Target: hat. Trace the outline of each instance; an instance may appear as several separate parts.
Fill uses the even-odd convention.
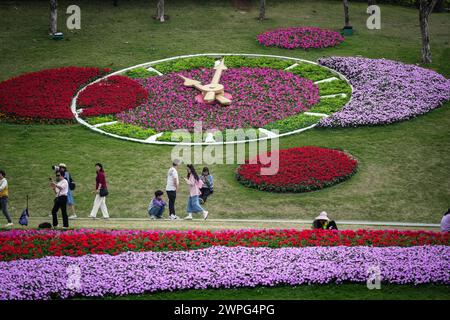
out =
[[[66,164],[62,163],[61,164],[60,162],[59,167],[62,167],[67,168]]]
[[[328,217],[326,212],[324,211],[320,213],[319,216],[316,217],[315,220],[325,220],[329,221],[330,219]]]

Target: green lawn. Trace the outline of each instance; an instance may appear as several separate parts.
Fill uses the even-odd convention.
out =
[[[257,53],[283,55],[314,60],[322,56],[345,55],[389,58],[415,64],[420,57],[420,37],[417,9],[382,5],[382,29],[376,32],[365,29],[365,3],[351,3],[351,17],[356,33],[337,48],[305,51],[261,47],[256,43],[255,36],[264,30],[281,26],[314,25],[336,29],[342,27],[342,3],[335,1],[269,1],[267,12],[269,19],[263,22],[255,20],[258,11],[240,12],[232,8],[229,1],[211,1],[194,4],[194,0],[167,3],[168,23],[161,24],[151,19],[154,12],[154,1],[121,1],[118,8],[112,7],[112,1],[97,3],[78,1],[82,14],[82,29],[74,32],[65,29],[65,8],[72,2],[59,0],[60,31],[65,32],[65,41],[50,41],[47,36],[48,2],[1,2],[0,9],[2,16],[0,23],[0,81],[25,72],[68,65],[109,67],[116,69],[180,54],[211,52]],[[442,214],[450,205],[450,174],[448,156],[450,152],[450,111],[448,102],[444,107],[413,120],[388,126],[348,129],[317,129],[281,139],[281,148],[310,145],[345,149],[360,160],[359,172],[349,180],[339,185],[315,193],[278,195],[247,189],[234,180],[235,165],[210,165],[216,181],[216,192],[206,206],[214,218],[286,218],[310,219],[325,209],[335,219],[412,221],[438,223]],[[165,176],[170,163],[170,147],[144,145],[126,142],[102,136],[80,126],[20,125],[0,124],[0,167],[7,169],[11,192],[10,203],[12,213],[17,216],[25,204],[25,196],[29,193],[31,213],[35,216],[46,216],[51,208],[52,194],[48,186],[51,165],[61,162],[67,163],[77,183],[76,198],[78,214],[86,217],[94,200],[90,192],[94,185],[94,162],[104,163],[110,186],[108,205],[112,217],[145,217],[147,204],[154,190],[165,186]],[[434,61],[430,67],[445,75],[450,76],[450,48],[449,44],[450,14],[432,14],[430,25]],[[184,212],[188,188],[183,186],[177,204],[180,214]]]
[[[319,285],[288,287],[290,286],[227,289],[187,290],[172,292],[166,292],[138,295],[133,295],[122,297],[108,297],[105,299],[148,300],[175,300],[179,299],[194,300],[313,300],[418,300],[450,300],[450,287],[442,285],[381,285],[381,290],[370,290],[363,284],[342,284],[340,285]]]

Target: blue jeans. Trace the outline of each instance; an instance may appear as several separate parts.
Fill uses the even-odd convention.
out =
[[[196,196],[190,196],[188,199],[187,208],[187,212],[190,213],[194,213],[206,211],[200,206],[199,201],[199,197],[198,195]]]
[[[154,216],[158,218],[161,218],[163,214],[165,207],[153,206],[148,212],[150,216]]]

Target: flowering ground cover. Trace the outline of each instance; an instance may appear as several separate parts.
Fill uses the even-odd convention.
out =
[[[248,159],[246,163],[238,167],[236,174],[237,180],[245,186],[265,191],[276,192],[307,192],[321,189],[341,182],[352,176],[357,171],[357,160],[342,151],[331,149],[309,146],[305,147],[273,151],[279,153],[279,169],[277,173],[273,175],[261,175],[261,168],[270,166],[260,161],[261,154],[256,159],[252,159],[254,165]],[[270,152],[268,156],[273,156]]]
[[[136,107],[147,98],[147,91],[142,88],[139,83],[125,76],[115,75],[89,86],[78,95],[77,106],[83,109],[82,114],[84,116],[95,116],[113,114],[132,108]]]
[[[72,230],[65,232],[46,230],[16,230],[0,232],[0,261],[7,261],[21,259],[34,259],[46,256],[80,256],[88,254],[108,254],[115,255],[128,251],[156,251],[191,250],[216,246],[223,246],[268,247],[272,248],[289,247],[332,246],[372,246],[376,247],[397,246],[438,245],[450,245],[450,234],[425,231],[369,230],[345,230],[339,231],[317,230],[278,230],[266,229],[264,230],[241,230],[207,231],[198,230],[186,231],[175,230],[171,231],[117,230],[112,231],[102,230]]]
[[[342,110],[321,121],[321,125],[327,127],[342,127],[368,125],[382,125],[409,119],[428,112],[440,106],[446,101],[450,99],[450,81],[434,71],[413,65],[409,65],[399,62],[382,59],[374,59],[350,57],[332,57],[320,59],[319,63],[342,73],[348,78],[354,89],[351,102],[346,105]]]
[[[65,68],[50,69],[29,73],[16,77],[10,79],[0,83],[0,113],[4,114],[8,120],[19,122],[51,122],[64,122],[73,121],[73,115],[70,109],[71,99],[82,86],[110,71],[107,69],[85,67],[63,67]]]
[[[315,27],[292,27],[290,28],[282,28],[266,32],[257,36],[257,40],[261,45],[268,46],[273,46],[288,49],[295,49],[299,48],[304,49],[334,47],[344,41],[344,37],[339,32]]]
[[[229,106],[225,107],[216,102],[212,104],[199,103],[195,102],[195,97],[199,92],[193,88],[187,88],[182,85],[183,80],[178,77],[177,73],[173,73],[159,77],[152,77],[140,82],[149,93],[148,101],[136,108],[119,113],[116,118],[124,123],[136,125],[143,128],[151,128],[159,132],[185,128],[193,130],[195,121],[203,121],[203,129],[215,129],[259,127],[271,122],[305,111],[318,102],[319,98],[318,88],[311,80],[305,79],[288,72],[266,68],[244,68],[229,69],[223,74],[221,82],[225,85],[225,91],[230,93],[233,97],[233,103]],[[212,79],[212,69],[196,69],[189,71],[184,71],[182,75],[207,83]]]
[[[340,283],[347,282],[366,283],[370,269],[379,268],[382,282],[392,284],[421,284],[436,283],[446,285],[450,284],[450,275],[448,268],[450,261],[450,246],[383,247],[377,248],[361,246],[357,247],[339,247],[278,248],[214,247],[198,250],[162,252],[127,252],[116,256],[91,254],[80,257],[46,257],[38,259],[0,262],[0,299],[35,299],[66,298],[74,296],[99,297],[110,295],[125,295],[168,290],[217,288],[231,288],[263,286]],[[79,281],[73,281],[75,275]]]

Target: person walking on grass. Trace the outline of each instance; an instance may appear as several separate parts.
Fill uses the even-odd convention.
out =
[[[73,219],[77,218],[74,205],[75,205],[73,193],[71,187],[73,188],[74,184],[75,185],[69,172],[67,169],[67,167],[64,163],[60,163],[59,165],[60,171],[65,179],[68,181],[69,185],[69,190],[67,196],[67,205],[70,210],[72,214],[69,218],[69,219]]]
[[[0,170],[0,208],[2,211],[7,221],[6,227],[12,227],[13,225],[10,215],[8,211],[8,202],[9,192],[8,183],[6,178],[6,174],[4,170]]]
[[[187,214],[186,220],[192,220],[192,214],[201,212],[205,221],[208,217],[208,211],[204,210],[200,205],[199,200],[200,190],[203,185],[203,183],[196,172],[195,168],[191,165],[187,165],[187,178],[184,179],[188,185],[189,189],[189,196],[187,206]]]
[[[181,161],[177,159],[173,159],[172,167],[168,170],[167,176],[166,191],[169,201],[169,217],[172,221],[173,220],[179,219],[175,211],[175,203],[176,199],[177,191],[179,187],[179,178],[178,174],[177,169]]]
[[[105,174],[103,167],[101,163],[96,163],[95,167],[97,172],[96,181],[96,188],[93,192],[95,195],[94,204],[91,212],[89,217],[95,220],[99,209],[101,209],[102,214],[104,219],[109,219],[108,210],[106,204],[106,196],[108,195],[108,191]]]
[[[161,219],[166,206],[166,202],[162,199],[163,193],[163,191],[159,190],[155,191],[155,196],[150,203],[148,209],[148,215],[149,213],[151,219]]]
[[[57,171],[56,174],[56,181],[51,180],[50,187],[54,190],[55,194],[54,205],[51,213],[52,215],[52,224],[55,229],[58,225],[58,221],[57,214],[59,210],[61,210],[63,222],[63,229],[68,229],[69,225],[68,217],[67,212],[67,196],[69,187],[68,182],[64,177],[61,172]]]
[[[207,199],[214,191],[214,183],[213,176],[211,175],[208,167],[204,167],[202,172],[201,179],[203,183],[203,187],[200,189],[201,193],[200,198],[200,203],[203,204],[207,201]]]

